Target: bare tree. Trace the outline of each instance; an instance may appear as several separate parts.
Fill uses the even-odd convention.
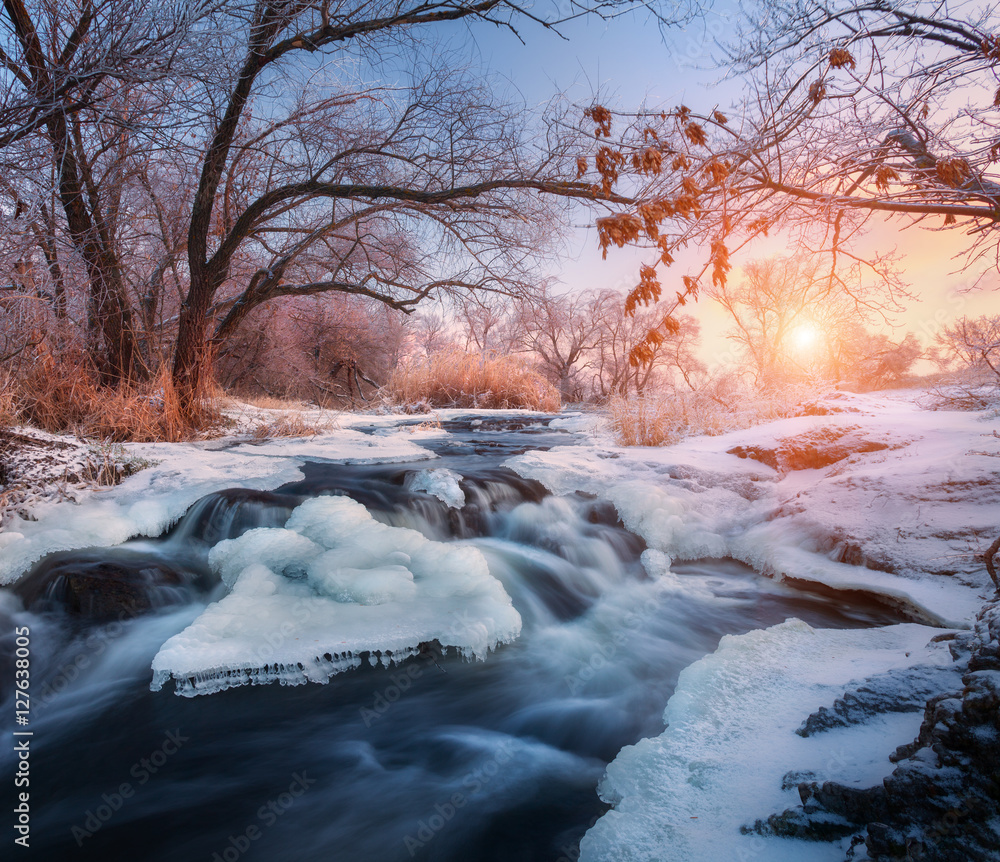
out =
[[[227,336],[251,308],[277,297],[334,290],[368,296],[399,310],[411,310],[421,299],[443,290],[484,290],[508,284],[530,255],[523,229],[547,221],[543,196],[626,201],[567,175],[566,153],[555,138],[542,159],[529,156],[522,112],[500,106],[488,88],[436,68],[418,77],[405,94],[381,89],[343,91],[323,98],[308,81],[304,97],[289,114],[269,123],[250,123],[248,106],[279,77],[287,79],[309,54],[342,52],[353,45],[374,63],[380,46],[397,43],[413,44],[423,31],[447,21],[481,22],[513,30],[518,21],[556,24],[564,15],[545,19],[506,0],[350,3],[334,8],[324,2],[255,3],[225,53],[238,59],[229,77],[219,82],[211,98],[221,108],[208,133],[186,241],[190,284],[181,309],[173,371],[175,385],[190,396],[197,388],[206,352]],[[242,204],[220,213],[220,196],[249,153],[264,153],[267,186]],[[256,246],[269,252],[244,289],[215,305],[229,280],[235,260]],[[635,5],[631,0],[600,0],[590,5],[572,2],[565,17],[616,14]],[[331,260],[326,270],[300,265],[316,255]]]
[[[60,212],[57,219],[40,183],[29,200],[34,224],[46,224],[38,244],[54,283],[64,262],[48,252],[65,242],[88,284],[85,314],[107,383],[139,380],[170,351],[175,384],[186,399],[193,398],[206,363],[255,308],[276,299],[335,291],[364,297],[407,312],[428,295],[473,291],[517,292],[528,283],[536,252],[552,226],[554,199],[627,202],[573,177],[557,121],[538,128],[520,107],[500,103],[487,83],[455,70],[454,58],[438,53],[434,63],[422,61],[421,40],[450,21],[504,28],[517,36],[520,25],[550,28],[582,14],[610,18],[634,8],[647,8],[666,22],[691,13],[677,4],[628,0],[576,0],[544,10],[501,0],[476,2],[265,0],[4,0],[0,72],[7,91],[0,96],[0,158],[9,166],[26,165],[11,196],[11,213],[18,212],[33,181],[49,172]],[[375,75],[386,68],[392,86],[351,79],[344,57]],[[417,58],[408,78],[398,58],[408,53]]]
[[[976,318],[962,317],[953,324],[944,328],[936,337],[936,356],[939,364],[944,366],[956,362],[963,368],[975,374],[984,375],[1000,386],[1000,315],[983,315]]]
[[[592,364],[591,352],[598,346],[601,320],[594,312],[594,297],[583,293],[555,294],[548,285],[534,296],[518,303],[516,320],[523,347],[537,356],[540,371],[558,388],[562,401],[581,400],[584,382],[579,375]]]
[[[105,139],[87,141],[83,112],[121,114],[121,102],[132,86],[174,74],[174,66],[195,26],[212,13],[212,5],[196,0],[163,4],[140,0],[40,3],[30,8],[21,0],[4,0],[5,23],[0,44],[0,76],[6,86],[0,100],[0,160],[10,168],[23,160],[26,150],[42,151],[55,170],[54,183],[69,239],[84,263],[89,289],[89,320],[103,342],[104,375],[110,382],[140,378],[146,370],[140,354],[134,315],[115,241],[115,202],[101,195],[98,162],[121,155],[121,142]],[[44,240],[50,257],[55,238],[48,232]]]

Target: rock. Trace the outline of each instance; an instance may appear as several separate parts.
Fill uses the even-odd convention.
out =
[[[958,638],[956,653],[961,663],[966,642],[971,647],[960,690],[939,693],[926,701],[922,726],[914,743],[900,747],[890,758],[899,765],[880,787],[860,789],[833,782],[801,782],[798,789],[804,804],[754,824],[753,831],[830,841],[854,831],[860,833],[871,860],[918,859],[927,862],[995,862],[1000,856],[1000,721],[1000,670],[993,665],[1000,653],[1000,599],[983,607],[972,635]],[[851,830],[834,834],[851,823]]]
[[[907,713],[923,711],[929,699],[956,681],[954,669],[949,667],[927,666],[891,671],[877,677],[867,679],[860,685],[845,693],[835,701],[832,707],[821,707],[809,716],[795,732],[805,738],[830,729],[861,723],[876,715],[888,713]]]
[[[782,439],[774,447],[759,445],[738,446],[726,451],[742,458],[750,458],[771,467],[781,473],[809,469],[819,469],[846,459],[852,455],[880,451],[892,448],[898,448],[904,444],[897,442],[893,444],[864,435],[858,425],[820,428],[796,436]]]
[[[91,621],[105,621],[132,617],[153,609],[189,601],[197,589],[203,588],[210,582],[207,573],[165,562],[161,559],[123,552],[113,555],[106,549],[91,552],[64,552],[50,555],[38,563],[33,570],[12,588],[27,608],[35,612],[60,611]]]

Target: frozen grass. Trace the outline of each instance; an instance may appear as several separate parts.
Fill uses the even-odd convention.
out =
[[[151,380],[143,384],[115,389],[99,385],[96,373],[84,360],[56,360],[50,355],[43,355],[37,360],[26,373],[19,377],[6,376],[0,383],[0,422],[6,425],[26,424],[52,433],[67,433],[114,442],[181,441],[220,428],[224,417],[214,404],[218,394],[209,391],[199,400],[194,411],[184,411],[166,368]]]
[[[518,360],[508,357],[488,359],[459,352],[438,354],[421,363],[398,368],[383,389],[383,393],[394,402],[405,405],[425,404],[431,407],[448,407],[494,409],[531,409],[552,412],[559,411],[561,403],[558,391],[537,373]]]
[[[659,446],[672,444],[687,436],[698,435],[718,435],[732,430],[754,426],[796,414],[800,404],[813,392],[805,387],[790,385],[779,392],[756,393],[750,388],[729,380],[722,380],[695,392],[678,391],[626,398],[617,396],[608,403],[611,426],[619,443],[626,446]]]

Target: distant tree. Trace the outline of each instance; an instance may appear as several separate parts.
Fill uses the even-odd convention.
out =
[[[563,401],[581,400],[584,394],[584,381],[580,374],[592,364],[592,353],[600,341],[601,318],[595,311],[595,298],[585,293],[556,293],[550,286],[546,286],[528,300],[522,300],[517,307],[517,326],[523,348],[535,355],[540,372],[558,389]]]
[[[901,381],[910,371],[913,365],[925,352],[913,332],[906,332],[902,339],[895,341],[886,334],[871,332],[859,322],[855,321],[829,334],[827,362],[824,367],[829,378],[839,380],[850,380],[867,389],[876,390]]]
[[[996,167],[1000,146],[996,123],[1000,17],[997,5],[977,2],[812,0],[763,0],[742,6],[745,21],[732,38],[724,60],[734,73],[745,75],[747,98],[735,111],[677,109],[613,114],[605,105],[590,106],[582,126],[579,171],[606,192],[618,190],[636,202],[596,221],[601,247],[637,245],[653,251],[625,305],[629,311],[662,300],[661,271],[671,265],[680,247],[696,246],[704,251],[699,269],[680,278],[664,303],[658,326],[634,347],[633,360],[644,361],[653,342],[676,327],[675,310],[697,296],[707,279],[717,288],[726,284],[732,256],[756,238],[781,229],[795,247],[811,251],[838,287],[862,303],[896,301],[903,286],[891,276],[892,260],[882,256],[860,257],[855,242],[873,217],[898,216],[907,224],[960,230],[969,235],[968,256],[997,262],[1000,191]],[[847,259],[875,276],[866,280],[884,295],[853,293],[856,282],[838,280],[838,268]]]
[[[962,317],[953,324],[944,328],[935,338],[936,356],[939,365],[946,366],[955,362],[960,367],[978,375],[982,375],[1000,385],[1000,315],[983,315],[975,318]]]
[[[466,353],[477,353],[484,359],[516,352],[521,334],[518,330],[516,308],[510,297],[495,293],[486,293],[481,295],[474,294],[458,299],[454,304],[454,315],[464,341],[462,348]]]

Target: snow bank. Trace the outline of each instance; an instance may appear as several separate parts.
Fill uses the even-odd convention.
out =
[[[0,534],[0,584],[12,583],[37,561],[50,552],[88,547],[116,545],[136,536],[155,536],[161,534],[201,497],[224,488],[237,487],[265,490],[302,478],[298,466],[308,460],[347,463],[367,463],[417,460],[437,457],[401,433],[377,438],[349,429],[342,429],[307,439],[284,439],[256,445],[223,439],[204,443],[129,444],[128,451],[155,464],[126,479],[120,485],[80,495],[80,505],[54,501],[41,504],[32,509],[33,521],[15,520]]]
[[[689,438],[673,446],[656,449],[594,445],[525,453],[506,464],[522,475],[539,480],[555,493],[590,492],[614,502],[625,525],[653,547],[679,560],[728,555],[770,576],[818,583],[834,589],[868,591],[903,609],[913,620],[948,626],[967,626],[992,589],[980,559],[985,537],[993,535],[1000,510],[1000,439],[977,413],[919,410],[910,393],[891,397],[841,395],[829,408],[847,412],[797,417],[714,437]]]
[[[658,862],[712,862],[755,859],[770,862],[813,862],[843,860],[847,848],[838,843],[821,843],[742,833],[741,828],[798,804],[796,781],[805,773],[818,782],[833,779],[866,787],[878,783],[894,769],[886,754],[916,736],[922,716],[920,712],[886,715],[803,738],[794,732],[819,706],[832,704],[850,682],[916,665],[949,666],[952,658],[944,645],[927,643],[939,631],[912,623],[868,630],[817,630],[796,619],[771,628],[723,638],[717,651],[685,669],[664,713],[665,733],[624,749],[609,766],[599,789],[603,799],[614,806],[586,835],[581,844],[581,862],[613,859]],[[796,780],[782,781],[792,771]]]
[[[295,509],[284,529],[260,528],[214,546],[208,561],[232,590],[224,599],[209,606],[189,627],[169,640],[153,660],[154,691],[173,677],[178,694],[193,696],[244,684],[326,682],[331,675],[359,665],[363,652],[387,665],[418,653],[422,643],[436,641],[469,657],[483,658],[490,649],[517,638],[522,622],[500,582],[490,575],[484,556],[474,547],[429,541],[416,531],[377,523],[361,504],[340,496],[312,498]]]

